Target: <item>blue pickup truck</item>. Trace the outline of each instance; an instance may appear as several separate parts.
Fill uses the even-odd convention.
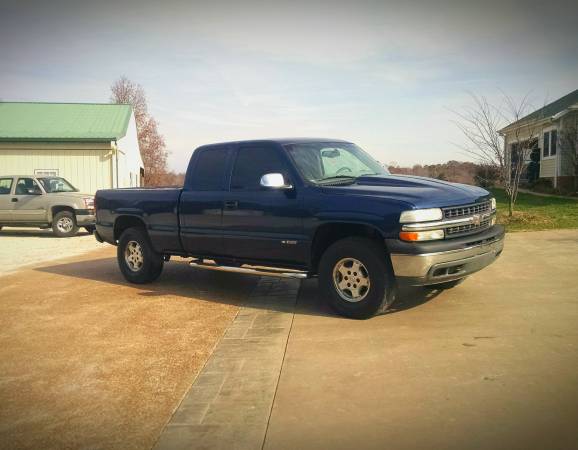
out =
[[[444,289],[457,285],[469,275],[492,263],[503,252],[504,228],[495,224],[496,202],[487,191],[478,187],[413,176],[395,176],[353,143],[339,140],[302,138],[229,142],[202,146],[195,150],[188,167],[183,188],[129,189],[100,190],[96,194],[96,238],[117,246],[118,265],[125,278],[131,283],[148,283],[158,278],[166,261],[173,255],[191,258],[190,264],[196,268],[291,278],[318,277],[321,293],[338,313],[354,318],[368,318],[387,309],[395,300],[398,285],[404,284]]]

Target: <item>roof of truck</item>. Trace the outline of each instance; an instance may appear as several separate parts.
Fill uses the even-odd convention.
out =
[[[316,143],[320,142],[335,143],[352,143],[349,141],[339,139],[325,138],[317,138],[297,137],[292,138],[275,138],[261,139],[243,140],[223,142],[208,144],[201,146],[206,147],[226,145],[237,145],[244,144],[242,145],[253,144],[274,143],[282,145],[304,143]]]

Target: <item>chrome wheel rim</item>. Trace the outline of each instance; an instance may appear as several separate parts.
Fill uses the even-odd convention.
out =
[[[354,258],[344,258],[337,262],[333,270],[333,279],[335,288],[340,297],[345,300],[353,303],[361,301],[367,296],[370,288],[370,277],[366,267],[362,262]]]
[[[58,221],[56,225],[58,230],[63,233],[67,233],[71,232],[74,226],[74,223],[72,219],[68,217],[63,217],[58,220]]]
[[[125,249],[124,255],[126,263],[130,270],[134,272],[138,272],[142,267],[144,262],[144,258],[142,248],[138,242],[134,241],[129,241]]]

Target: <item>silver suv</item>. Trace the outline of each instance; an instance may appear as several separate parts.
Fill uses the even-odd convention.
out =
[[[26,175],[18,176],[0,176],[0,230],[4,226],[52,228],[55,235],[59,237],[67,237],[75,235],[80,227],[84,227],[88,232],[93,232],[95,226],[94,203],[94,196],[82,194],[64,178],[58,177],[38,177]]]

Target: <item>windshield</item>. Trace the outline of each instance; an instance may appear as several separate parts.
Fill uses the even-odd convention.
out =
[[[390,173],[382,165],[354,144],[346,143],[322,143],[291,144],[286,147],[303,177],[312,182],[321,184],[325,181],[343,178],[344,180],[353,179],[365,175],[386,175]]]
[[[59,177],[43,177],[38,179],[47,193],[70,192],[77,192],[78,190],[73,186],[69,182],[63,178]]]

